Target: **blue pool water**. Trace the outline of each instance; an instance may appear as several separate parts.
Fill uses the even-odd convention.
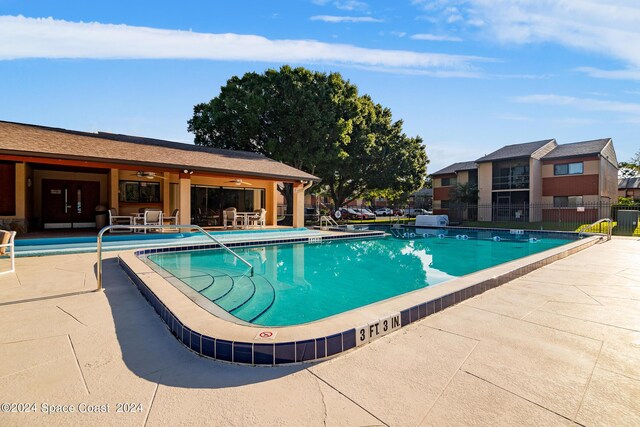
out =
[[[137,234],[105,234],[103,238],[103,250],[118,250],[154,247],[189,245],[211,243],[210,239],[198,232],[191,233],[159,233]],[[66,237],[57,238],[19,239],[15,241],[16,256],[30,256],[92,252],[96,251],[97,237]],[[319,231],[303,228],[286,229],[244,230],[210,232],[215,238],[223,242],[230,242],[261,237],[272,239],[287,238],[293,235],[313,236],[319,234]]]
[[[418,234],[416,229],[404,229],[401,233],[381,239],[328,241],[319,244],[294,244],[240,248],[235,251],[254,266],[254,276],[250,278],[248,268],[236,258],[224,251],[184,251],[149,255],[148,260],[165,270],[211,301],[241,320],[263,326],[282,326],[306,323],[439,283],[499,264],[562,245],[572,240],[569,236],[557,236],[487,232],[439,232],[435,230]]]

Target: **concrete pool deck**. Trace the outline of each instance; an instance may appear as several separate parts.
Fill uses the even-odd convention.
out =
[[[17,259],[17,274],[0,275],[0,403],[36,403],[37,413],[0,413],[1,425],[172,425],[180,423],[222,425],[570,425],[640,425],[640,240],[616,238],[609,242],[596,245],[445,310],[334,359],[314,364],[262,368],[238,366],[200,358],[180,345],[116,263],[112,252],[105,263],[105,292],[52,297],[95,289],[95,254],[68,255]],[[75,413],[44,414],[42,404],[57,405]],[[105,409],[110,413],[77,413],[88,408]],[[118,404],[131,404],[119,408],[133,410],[129,413],[117,413]]]

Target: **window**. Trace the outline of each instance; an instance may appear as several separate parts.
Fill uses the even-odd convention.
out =
[[[121,181],[119,191],[119,201],[124,202],[147,203],[160,203],[160,183],[157,182]]]
[[[455,177],[453,178],[442,178],[441,181],[441,186],[452,186],[456,185],[456,179]]]
[[[578,163],[558,164],[554,165],[554,175],[564,175],[583,174],[583,162]]]
[[[554,207],[575,207],[583,205],[583,196],[555,196],[553,200]]]
[[[450,200],[442,200],[441,203],[441,208],[444,209],[448,209],[450,206]]]

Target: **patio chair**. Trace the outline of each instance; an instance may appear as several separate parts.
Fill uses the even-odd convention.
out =
[[[224,228],[228,228],[227,227],[228,222],[230,222],[232,227],[235,228],[237,227],[237,209],[234,207],[230,208],[226,208],[223,213],[223,224]]]
[[[133,225],[133,220],[132,216],[126,215],[118,215],[115,208],[108,209],[109,221],[108,225]],[[109,231],[110,233],[125,232],[129,232],[132,230],[128,229],[118,230],[110,229]]]
[[[266,221],[266,209],[262,208],[253,215],[249,217],[248,216],[249,225],[252,226],[259,226],[260,228],[264,228]]]
[[[8,248],[11,262],[11,266],[10,270],[0,272],[0,274],[15,272],[15,250],[14,243],[16,232],[14,231],[10,231],[0,230],[0,256],[5,255]]]
[[[173,224],[177,226],[178,224],[179,222],[179,209],[174,209],[171,215],[170,216],[166,216],[162,215],[162,222],[163,224],[168,223],[169,225]],[[163,229],[166,230],[178,230],[178,228],[177,227],[174,229]]]
[[[135,218],[135,225],[162,225],[163,221],[162,214],[162,210],[146,210],[143,217],[139,217]],[[153,230],[155,229],[143,228],[134,228],[134,232],[141,233],[139,232],[147,233],[148,230]],[[159,230],[158,228],[154,230]]]

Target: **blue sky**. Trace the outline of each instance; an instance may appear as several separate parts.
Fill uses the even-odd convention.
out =
[[[403,119],[406,133],[424,138],[431,172],[457,161],[473,160],[504,145],[550,138],[566,143],[612,136],[620,160],[628,160],[640,147],[640,3],[635,0],[405,0],[371,1],[341,0],[205,1],[0,1],[0,119],[90,131],[101,130],[189,142],[194,138],[185,130],[194,104],[214,98],[229,77],[289,64],[326,72],[337,71],[394,113],[395,119]]]

